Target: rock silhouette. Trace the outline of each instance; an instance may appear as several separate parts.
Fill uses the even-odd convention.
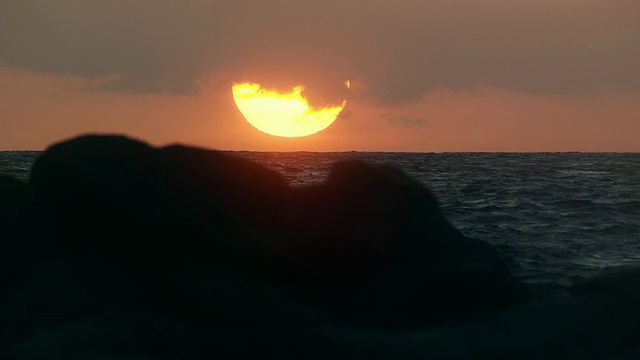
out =
[[[485,242],[465,237],[444,218],[432,193],[396,168],[350,160],[335,164],[325,182],[307,187],[288,187],[280,174],[255,163],[221,152],[178,145],[158,148],[122,136],[84,136],[51,146],[35,163],[28,186],[10,178],[0,178],[0,194],[7,196],[0,209],[0,219],[11,239],[3,242],[0,312],[0,358],[46,358],[53,353],[85,358],[148,358],[221,356],[239,358],[425,358],[568,358],[594,355],[602,360],[631,353],[640,328],[626,318],[633,306],[627,293],[603,299],[593,294],[615,282],[615,289],[634,289],[635,272],[610,280],[596,280],[575,291],[579,295],[567,302],[547,304],[533,302],[524,286],[515,281],[496,250]],[[605,335],[593,330],[602,327],[617,328]],[[573,332],[572,325],[581,322],[581,331]]]
[[[0,176],[0,230],[2,234],[0,238],[0,285],[0,299],[14,285],[24,278],[27,272],[52,253],[53,249],[53,234],[50,230],[47,218],[36,202],[30,188],[24,183],[16,179],[6,176]]]
[[[346,297],[343,290],[320,294],[313,292],[310,298],[320,307],[329,305],[339,319],[349,319],[352,326],[360,326],[400,328],[424,326],[484,313],[524,300],[526,293],[511,277],[507,268],[495,250],[486,243],[465,237],[447,222],[439,210],[435,197],[425,188],[397,169],[389,166],[376,166],[358,161],[345,161],[334,165],[326,182],[317,186],[293,189],[290,210],[296,217],[289,226],[310,248],[290,258],[303,265],[299,271],[308,271],[308,278],[317,279],[331,289],[347,288],[350,294]]]

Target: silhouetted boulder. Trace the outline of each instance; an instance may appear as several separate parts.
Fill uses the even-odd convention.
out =
[[[436,199],[424,187],[393,167],[372,165],[357,161],[342,162],[335,165],[325,183],[307,188],[287,188],[281,175],[250,161],[214,151],[178,146],[155,149],[143,143],[117,136],[86,136],[52,146],[34,165],[30,184],[48,206],[60,232],[60,246],[70,253],[99,255],[114,258],[126,264],[140,281],[161,289],[175,303],[168,308],[190,308],[192,318],[210,304],[200,304],[174,280],[195,262],[216,264],[218,277],[223,272],[242,274],[254,284],[278,289],[327,314],[335,321],[353,325],[403,328],[430,325],[493,311],[521,300],[522,292],[493,248],[484,242],[466,238],[448,223],[439,211]]]
[[[214,151],[175,145],[157,150],[163,161],[166,188],[179,198],[179,207],[188,211],[189,218],[199,223],[216,225],[211,230],[212,234],[229,240],[236,246],[251,252],[258,251],[262,253],[275,255],[284,250],[279,248],[282,237],[283,211],[286,198],[286,184],[280,174],[251,161]]]
[[[525,300],[525,290],[512,278],[506,266],[495,249],[487,243],[465,237],[444,218],[433,195],[421,185],[394,167],[373,165],[353,160],[335,164],[325,183],[307,188],[293,189],[289,212],[293,218],[291,227],[300,244],[291,259],[306,276],[325,286],[325,293],[311,288],[307,297],[318,306],[325,308],[339,321],[355,326],[390,327],[397,328],[422,327],[486,313]]]
[[[47,218],[43,215],[35,201],[29,188],[26,184],[14,178],[7,176],[0,176],[0,301],[10,291],[41,261],[51,256],[54,251],[54,244]]]
[[[639,331],[637,268],[592,279],[573,287],[578,297],[551,303],[525,303],[528,295],[512,277],[496,250],[485,242],[465,237],[444,218],[433,195],[423,186],[393,166],[381,166],[353,160],[334,164],[325,183],[304,187],[287,187],[281,175],[253,162],[221,152],[176,145],[159,149],[121,136],[84,136],[52,146],[35,162],[28,186],[10,178],[0,177],[0,223],[4,228],[0,252],[0,358],[96,357],[101,358],[414,358],[481,359],[596,358],[634,358]]]
[[[249,162],[236,159],[230,160],[228,156],[217,152],[176,146],[158,150],[137,141],[115,136],[86,136],[53,146],[35,162],[30,184],[49,207],[62,233],[62,246],[72,251],[90,251],[131,258],[133,262],[143,258],[147,261],[191,261],[190,257],[210,256],[221,249],[215,246],[241,248],[245,251],[257,248],[265,235],[257,231],[277,215],[269,202],[279,201],[273,194],[284,191],[284,183],[278,175]]]
[[[636,265],[610,269],[604,271],[595,277],[583,279],[577,282],[572,286],[571,291],[574,295],[593,297],[612,297],[633,304],[634,310],[640,312],[636,305],[640,303],[640,266]]]
[[[49,210],[59,236],[58,245],[66,256],[99,256],[126,267],[135,281],[154,291],[146,291],[143,303],[198,322],[203,305],[173,281],[193,263],[208,263],[224,269],[225,276],[247,273],[258,279],[267,277],[273,265],[263,259],[268,256],[269,245],[274,242],[279,214],[277,208],[284,198],[285,183],[279,175],[248,161],[234,158],[218,152],[178,146],[156,149],[137,141],[117,136],[85,136],[52,146],[34,164],[30,185]]]
[[[16,215],[20,212],[25,210],[31,204],[29,191],[27,185],[15,178],[4,175],[0,175],[0,218],[5,218],[9,216]]]

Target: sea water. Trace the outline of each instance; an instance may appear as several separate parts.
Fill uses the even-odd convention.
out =
[[[640,154],[594,153],[377,153],[355,152],[231,152],[236,155],[254,160],[282,173],[292,186],[304,186],[321,182],[327,175],[332,163],[346,159],[361,159],[368,162],[392,164],[399,167],[428,188],[435,194],[446,217],[467,236],[483,239],[496,246],[518,279],[532,285],[553,288],[566,288],[578,279],[591,276],[606,268],[640,263]],[[30,167],[40,153],[36,152],[0,152],[0,172],[27,181]]]

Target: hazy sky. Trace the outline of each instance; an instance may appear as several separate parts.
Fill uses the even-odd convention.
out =
[[[261,150],[489,151],[640,151],[640,1],[636,0],[474,0],[342,0],[94,1],[90,0],[24,1],[0,0],[0,149],[40,149],[57,140],[88,132],[124,133],[157,144],[180,142],[213,148]],[[312,104],[336,104],[346,95],[348,105],[334,124],[325,131],[306,138],[284,139],[263,134],[246,123],[232,102],[230,87],[233,82],[249,80],[288,90],[295,85],[305,84]],[[347,92],[341,85],[349,78],[354,86]]]

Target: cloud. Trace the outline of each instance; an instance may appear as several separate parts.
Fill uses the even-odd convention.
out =
[[[409,117],[401,115],[394,114],[388,113],[383,113],[382,116],[388,123],[393,124],[399,124],[407,126],[421,126],[426,124],[426,122],[423,118],[415,117]]]
[[[459,89],[481,83],[516,91],[534,93],[574,93],[606,88],[640,91],[640,27],[637,22],[640,1],[579,0],[520,2],[501,0],[464,1],[408,0],[329,0],[321,1],[275,0],[217,0],[166,1],[116,0],[107,2],[86,0],[32,1],[0,2],[0,60],[4,65],[41,72],[69,74],[91,77],[110,75],[118,79],[102,86],[103,90],[120,92],[194,94],[202,84],[215,78],[223,85],[245,78],[262,78],[277,85],[289,85],[294,82],[316,83],[321,87],[328,83],[340,84],[347,78],[364,83],[363,97],[382,104],[398,104],[418,99],[426,91],[439,87]]]

